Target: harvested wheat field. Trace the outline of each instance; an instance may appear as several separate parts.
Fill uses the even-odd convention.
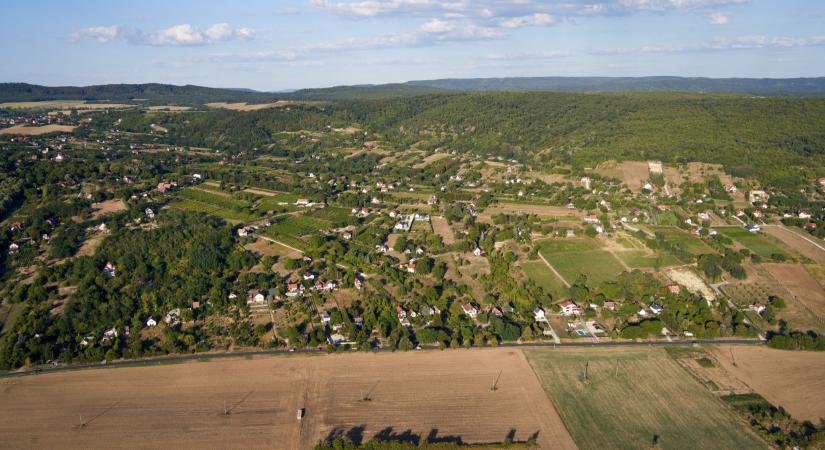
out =
[[[798,253],[816,262],[825,262],[825,242],[813,236],[807,236],[801,231],[795,231],[784,226],[767,226],[763,228],[766,234],[777,239]]]
[[[251,104],[243,102],[237,103],[215,102],[205,104],[211,108],[219,108],[240,111],[256,111],[273,108],[283,108],[291,105],[300,104],[316,104],[320,102],[298,102],[281,100],[269,103]]]
[[[509,349],[482,349],[435,352],[266,357],[127,368],[86,370],[1,380],[0,434],[4,446],[22,448],[131,448],[142,447],[191,448],[311,448],[318,440],[341,433],[357,440],[367,440],[376,435],[417,440],[433,435],[437,438],[452,436],[467,442],[501,442],[513,431],[515,440],[525,440],[535,435],[541,448],[571,449],[576,447],[520,350]],[[501,371],[497,391],[490,388]],[[296,416],[300,407],[306,411],[301,421]]]
[[[815,316],[821,320],[825,320],[825,291],[802,265],[796,264],[789,264],[767,263],[763,265],[777,281],[781,283],[800,303]]]
[[[817,425],[825,416],[825,352],[790,351],[773,349],[767,347],[747,346],[719,346],[709,350],[724,369],[735,376],[774,405],[784,407],[796,420],[809,420]]]
[[[50,124],[52,125],[34,126],[25,126],[21,125],[0,129],[0,135],[6,134],[29,135],[41,135],[60,132],[69,133],[74,130],[75,126]]]

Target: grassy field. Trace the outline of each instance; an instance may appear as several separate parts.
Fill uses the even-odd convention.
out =
[[[764,449],[768,446],[748,431],[746,424],[736,417],[733,412],[694,379],[663,350],[631,349],[567,350],[531,349],[524,352],[579,448],[584,449],[693,449],[702,448],[725,449]],[[584,370],[587,365],[587,380],[584,379]]]
[[[179,193],[181,200],[173,204],[175,207],[188,210],[203,212],[221,217],[228,220],[237,221],[248,221],[255,220],[257,217],[249,212],[249,203],[245,201],[233,198],[229,196],[218,194],[213,194],[207,191],[192,189],[185,189]]]
[[[323,208],[313,210],[307,213],[306,216],[320,219],[331,222],[342,222],[347,220],[351,217],[351,213],[350,209],[339,207],[332,207],[328,206]]]
[[[657,264],[657,256],[651,256],[643,251],[628,251],[626,252],[617,252],[616,255],[619,258],[632,268],[636,269],[655,268]],[[658,267],[664,267],[674,265],[678,265],[680,262],[672,254],[661,252],[658,257]]]
[[[566,289],[562,282],[550,270],[542,261],[534,262],[526,262],[521,264],[525,274],[546,292],[550,293],[555,298],[563,298],[566,292]]]
[[[540,242],[540,252],[568,282],[573,283],[580,274],[585,274],[590,285],[597,286],[603,282],[615,279],[615,276],[624,270],[617,259],[607,251],[600,250],[599,243],[591,238],[579,239],[551,240]]]
[[[716,229],[724,235],[738,242],[763,258],[768,259],[774,254],[787,254],[771,240],[773,239],[760,234],[750,232],[740,227],[720,227]]]
[[[172,204],[173,207],[191,211],[202,212],[220,217],[228,220],[241,222],[254,220],[255,216],[245,212],[222,208],[211,204],[198,201],[195,200],[183,199]]]
[[[664,226],[658,226],[654,227],[650,227],[652,232],[663,234],[668,242],[680,245],[684,249],[692,254],[696,255],[708,253],[715,253],[715,250],[709,246],[699,238],[693,236],[687,232],[676,227]]]

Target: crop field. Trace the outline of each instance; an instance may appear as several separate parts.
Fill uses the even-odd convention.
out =
[[[753,346],[719,346],[710,350],[720,365],[729,373],[736,377],[776,406],[784,408],[797,420],[808,420],[817,425],[825,416],[825,352],[789,351]]]
[[[360,442],[376,436],[421,441],[426,438],[459,439],[466,443],[503,442],[510,433],[517,442],[536,436],[540,448],[575,449],[575,445],[521,351],[510,349],[484,349],[468,351],[334,355],[320,356],[267,357],[127,368],[83,370],[3,380],[0,428],[4,447],[37,448],[251,448],[308,449],[326,437],[346,435]],[[299,407],[305,409],[302,421],[295,418]],[[490,389],[500,372],[496,391]]]
[[[709,246],[699,238],[693,236],[687,232],[675,227],[665,226],[659,226],[655,227],[650,227],[652,232],[663,234],[666,240],[672,243],[679,245],[687,251],[695,255],[710,253],[715,253],[715,250]]]
[[[202,212],[220,217],[232,221],[241,222],[253,220],[256,218],[248,213],[231,209],[222,208],[209,203],[200,202],[195,200],[184,199],[173,203],[171,206],[181,209],[198,212]]]
[[[298,237],[329,227],[329,222],[319,219],[303,215],[290,215],[274,223],[267,229],[276,234],[283,234]]]
[[[811,275],[801,264],[789,264],[767,263],[763,265],[778,282],[794,296],[789,302],[797,301],[811,314],[815,317],[816,322],[819,322],[819,326],[825,326],[825,290]]]
[[[768,259],[774,254],[788,254],[784,250],[779,247],[777,242],[773,238],[756,233],[753,233],[739,227],[720,227],[716,229],[724,235],[738,242],[742,245],[763,258]]]
[[[540,252],[568,282],[572,283],[581,274],[587,275],[588,285],[597,286],[603,282],[615,279],[615,276],[625,270],[620,263],[611,253],[601,250],[598,242],[592,239],[566,239],[564,240],[547,240],[540,243]]]
[[[58,132],[65,133],[71,133],[75,128],[75,126],[51,124],[52,125],[34,126],[25,126],[19,125],[11,127],[0,129],[0,135],[8,134],[29,135],[41,135]]]
[[[595,172],[600,175],[619,179],[626,184],[631,191],[636,192],[640,191],[644,180],[649,179],[649,170],[647,161],[626,161],[622,162],[612,161],[607,161],[596,166]]]
[[[180,192],[180,196],[186,199],[193,200],[214,205],[215,206],[226,209],[232,209],[247,208],[251,205],[243,200],[233,198],[226,193],[222,192],[212,192],[190,188]]]
[[[107,103],[87,103],[83,100],[50,100],[48,101],[10,102],[0,103],[0,109],[74,109],[83,110],[106,109],[112,109],[129,108],[134,105]]]
[[[693,449],[702,448],[725,449],[768,448],[734,413],[700,384],[662,349],[548,349],[525,349],[525,354],[580,449]]]
[[[780,241],[791,249],[808,258],[816,262],[825,262],[825,243],[812,236],[808,236],[806,232],[801,230],[782,226],[766,226],[763,229],[766,234]]]
[[[679,260],[669,253],[663,252],[652,255],[645,251],[638,250],[615,252],[616,256],[633,269],[650,269],[658,267],[665,267],[680,264]]]
[[[311,217],[335,223],[336,222],[342,222],[347,220],[352,217],[350,209],[339,207],[332,207],[328,206],[326,207],[313,210],[305,214],[307,217]]]
[[[550,270],[542,261],[523,262],[521,266],[526,275],[531,279],[546,292],[551,294],[555,299],[563,298],[566,292],[566,288],[560,279],[554,274]]]

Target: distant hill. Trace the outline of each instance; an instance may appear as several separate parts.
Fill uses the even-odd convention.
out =
[[[339,86],[327,88],[302,89],[290,92],[263,92],[240,88],[214,88],[190,85],[180,86],[154,83],[146,84],[117,84],[76,87],[69,86],[51,87],[22,83],[0,83],[0,102],[13,102],[59,100],[72,100],[126,102],[139,102],[143,104],[167,104],[200,105],[212,102],[237,102],[260,103],[281,99],[302,100],[344,100],[394,98],[434,94],[489,91],[511,91],[515,92],[548,91],[576,93],[643,92],[731,93],[765,96],[825,96],[825,77],[776,79],[734,78],[716,79],[708,78],[656,77],[517,77],[513,78],[483,78],[422,80],[388,84]]]
[[[548,91],[581,93],[598,92],[659,92],[666,91],[704,93],[734,93],[771,96],[789,95],[800,96],[825,96],[825,77],[813,78],[764,79],[752,78],[695,78],[673,77],[515,77],[507,78],[445,79],[410,81],[407,85],[436,88],[457,91]]]
[[[439,93],[450,92],[451,88],[445,88],[407,83],[398,83],[396,84],[362,85],[341,86],[326,88],[300,89],[290,93],[282,93],[277,95],[282,98],[286,98],[308,100],[343,100],[389,98],[432,94]]]
[[[243,89],[235,89],[213,88],[190,85],[180,86],[154,83],[146,84],[116,84],[79,87],[68,86],[52,87],[22,83],[0,83],[0,102],[12,102],[58,100],[73,100],[127,102],[139,101],[148,104],[170,103],[175,104],[202,104],[212,102],[259,102],[272,101],[278,95]]]

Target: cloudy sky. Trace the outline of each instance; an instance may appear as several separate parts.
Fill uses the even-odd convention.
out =
[[[1,81],[20,81],[51,85],[156,82],[270,90],[453,77],[548,76],[626,76],[669,75],[723,77],[776,77],[825,76],[825,0],[317,0],[223,1],[188,0],[140,1],[28,1],[4,4],[0,17]]]

